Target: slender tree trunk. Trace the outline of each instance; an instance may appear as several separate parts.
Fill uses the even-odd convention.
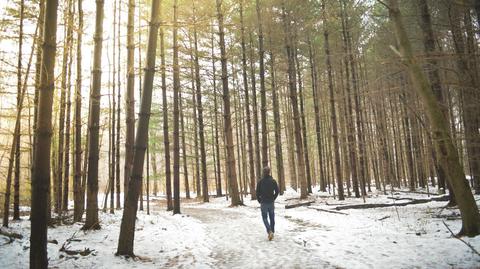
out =
[[[19,208],[20,200],[20,170],[21,166],[20,161],[21,156],[20,145],[21,139],[20,135],[21,125],[20,127],[21,121],[20,119],[18,131],[15,135],[17,136],[16,140],[15,149],[15,159],[14,192],[13,215],[13,220],[20,220],[20,212]],[[23,42],[24,10],[24,0],[21,0],[20,5],[20,17],[18,49],[17,74],[17,110],[20,105],[20,97],[22,94],[22,54]],[[5,191],[10,193],[10,187]]]
[[[324,164],[322,152],[323,150],[321,128],[320,117],[320,107],[319,109],[320,95],[318,81],[318,75],[316,65],[315,57],[312,46],[311,41],[309,36],[308,40],[309,52],[309,60],[311,72],[312,88],[312,93],[314,105],[315,119],[316,140],[317,144],[317,151],[319,163],[320,179],[320,191],[326,191],[326,181],[325,177]]]
[[[63,193],[62,210],[66,212],[68,211],[68,207],[70,180],[70,156],[71,116],[71,84],[72,62],[73,56],[72,52],[73,42],[73,18],[74,14],[73,7],[73,0],[68,0],[68,14],[67,31],[68,55],[67,91],[66,102],[65,143],[64,166]]]
[[[137,207],[142,182],[145,154],[148,144],[148,133],[149,119],[151,111],[153,81],[155,72],[155,68],[157,41],[158,31],[160,24],[159,12],[160,6],[160,0],[153,0],[151,8],[151,16],[150,20],[146,64],[143,86],[144,89],[141,98],[141,102],[137,132],[135,138],[134,154],[130,179],[128,189],[128,195],[123,213],[117,251],[116,255],[123,255],[134,256],[133,252],[133,248]]]
[[[196,17],[194,17],[194,49],[195,67],[196,89],[196,95],[197,101],[196,101],[198,113],[198,121],[200,144],[201,166],[201,176],[203,196],[203,202],[209,202],[208,189],[207,174],[206,155],[205,142],[204,125],[203,116],[202,93],[201,88],[200,73],[199,56],[198,47],[197,26]],[[195,14],[195,5],[193,13]],[[192,4],[194,5],[195,0]],[[199,191],[197,187],[197,192]]]
[[[39,20],[37,24],[33,39],[34,40],[28,62],[27,68],[23,82],[20,80],[20,85],[18,90],[16,119],[13,136],[12,143],[10,149],[9,161],[7,173],[6,183],[6,187],[4,205],[3,226],[8,227],[10,207],[10,202],[12,175],[13,168],[16,161],[15,155],[17,150],[18,139],[20,139],[20,129],[21,113],[23,109],[23,102],[25,98],[27,86],[27,82],[30,71],[31,65],[33,59],[33,55],[38,47],[36,43],[41,21]],[[14,197],[14,218],[12,219],[16,220],[20,219],[19,204],[19,197]],[[15,195],[18,191],[19,194],[19,185]],[[22,1],[22,9],[24,3]],[[19,79],[21,79],[21,74],[20,75]],[[37,83],[36,87],[39,85]],[[15,210],[17,211],[15,214]],[[33,164],[32,167],[33,170]]]
[[[282,143],[281,130],[281,125],[280,114],[279,109],[280,109],[277,85],[276,86],[275,67],[275,60],[272,46],[270,37],[270,68],[272,93],[273,105],[273,109],[275,130],[275,150],[277,170],[279,183],[280,194],[283,195],[285,187],[285,175],[283,157]]]
[[[326,17],[325,0],[322,0],[322,7],[324,22],[324,42],[325,50],[328,81],[330,103],[331,117],[333,137],[333,143],[335,163],[335,167],[337,182],[338,194],[339,200],[344,200],[343,177],[341,170],[341,164],[339,151],[339,147],[337,122],[337,118],[334,99],[334,94],[332,73],[331,58],[330,50],[329,37],[328,27],[326,23]]]
[[[264,44],[263,29],[261,11],[259,0],[256,0],[256,11],[258,27],[259,51],[259,60],[260,64],[259,68],[260,76],[260,84],[261,106],[261,115],[262,137],[262,146],[261,144],[262,152],[262,166],[264,167],[268,166],[269,162],[268,158],[267,125],[266,99],[265,78],[265,68],[264,59],[265,55],[264,48]]]
[[[303,145],[302,143],[305,163],[307,189],[308,193],[312,193],[312,178],[310,164],[310,160],[308,150],[307,125],[305,114],[305,109],[304,100],[305,100],[303,88],[302,78],[301,74],[302,74],[301,68],[297,52],[297,48],[294,48],[294,52],[293,52],[297,68],[296,69],[297,73],[298,85],[298,94],[300,109],[300,115],[302,139]]]
[[[429,8],[427,0],[419,0],[418,3],[420,11],[420,25],[423,33],[423,37],[424,49],[427,55],[433,56],[436,50],[435,47],[435,41]],[[438,61],[433,57],[428,57],[428,61],[429,67],[427,73],[434,93],[446,118],[448,118],[448,108],[446,105],[444,93],[441,84]],[[438,157],[437,158],[438,153],[433,150],[433,158],[435,163],[435,167],[437,171],[438,180],[439,184],[443,186],[443,191],[445,191],[445,181],[446,181],[444,168],[437,163]]]
[[[113,6],[113,34],[112,57],[113,65],[112,72],[112,90],[111,97],[112,107],[110,113],[111,113],[110,136],[109,140],[111,145],[110,160],[111,160],[109,164],[110,170],[109,186],[110,200],[110,209],[109,211],[112,215],[114,212],[115,177],[116,167],[116,129],[116,122],[117,124],[116,115],[116,93],[117,89],[116,82],[116,46],[117,36],[116,38],[117,30],[116,16],[117,10],[117,0],[114,0]]]
[[[121,102],[121,87],[122,89],[121,80],[121,43],[120,45],[121,35],[120,27],[122,10],[121,8],[123,4],[121,0],[119,0],[119,7],[118,16],[119,26],[117,29],[117,47],[118,51],[117,56],[117,70],[118,68],[117,77],[118,92],[117,97],[117,112],[116,135],[116,153],[115,160],[116,158],[115,165],[115,177],[116,199],[116,209],[120,209],[121,207],[120,194],[121,196],[120,169],[120,142],[121,120],[120,112]]]
[[[178,48],[177,32],[178,30],[178,4],[177,0],[174,0],[174,15],[173,38],[173,77],[174,103],[173,120],[174,124],[173,131],[173,152],[174,156],[173,163],[173,173],[174,193],[173,210],[173,214],[180,214],[180,159],[179,116],[179,100],[180,82],[179,71]]]
[[[250,99],[248,87],[247,61],[246,58],[245,32],[245,31],[243,10],[244,0],[240,0],[240,12],[241,34],[242,62],[242,74],[245,98],[246,125],[247,131],[248,154],[249,172],[249,185],[251,197],[252,201],[256,199],[256,191],[255,193],[256,184],[254,152],[252,137],[252,127],[250,105]]]
[[[39,100],[40,78],[42,49],[43,43],[44,28],[45,6],[45,0],[39,0],[39,12],[37,24],[39,29],[38,30],[38,34],[37,38],[38,38],[36,45],[37,46],[36,50],[35,77],[35,83],[34,104],[33,128],[33,133],[35,134],[37,128],[38,104]],[[34,139],[32,147],[32,158],[31,173],[33,176],[33,157],[35,154],[35,136],[34,134]]]
[[[259,129],[258,112],[257,97],[256,86],[255,69],[254,56],[253,35],[250,31],[250,69],[251,75],[252,95],[253,117],[254,132],[255,146],[256,181],[261,180],[261,163],[260,146]]]
[[[221,57],[223,97],[224,109],[224,124],[226,148],[227,154],[226,158],[227,168],[227,177],[229,181],[229,187],[231,199],[231,206],[237,206],[242,204],[238,192],[237,178],[235,166],[235,162],[233,138],[231,119],[229,88],[228,81],[227,58],[225,47],[224,19],[223,17],[222,4],[223,0],[216,0],[216,7],[219,31]]]
[[[165,55],[164,32],[164,28],[160,26],[160,42],[161,52],[160,56],[161,60],[161,68],[162,90],[163,122],[164,151],[165,157],[165,179],[166,185],[167,207],[167,211],[173,210],[172,197],[171,175],[170,150],[170,146],[168,116],[167,86],[166,83],[166,66]],[[161,9],[160,11],[160,18],[162,18]]]
[[[218,115],[217,88],[216,67],[215,63],[214,44],[214,30],[212,25],[211,51],[212,61],[213,84],[214,106],[214,113],[215,137],[214,142],[217,159],[216,157],[217,176],[217,182],[216,186],[217,196],[222,196],[222,179],[221,174],[220,153],[219,131],[218,130],[219,126]]]
[[[156,155],[154,151],[152,154],[151,152],[151,165],[152,165],[154,180],[153,178],[154,183],[153,190],[153,195],[156,196],[158,195],[158,171],[157,166]],[[155,146],[154,147],[155,149]]]
[[[50,183],[50,160],[52,129],[52,109],[53,105],[55,56],[56,50],[57,12],[58,0],[46,0],[45,13],[44,28],[41,63],[38,114],[36,119],[37,127],[35,134],[35,150],[33,167],[32,186],[31,213],[30,259],[30,268],[48,268],[47,242],[47,207],[48,191]]]
[[[184,176],[184,182],[186,197],[188,199],[190,199],[189,181],[188,170],[187,154],[186,139],[185,124],[184,120],[185,120],[183,109],[183,104],[182,93],[180,89],[179,94],[179,104],[180,122],[181,134],[183,164]]]
[[[78,14],[77,47],[77,57],[75,95],[75,112],[74,110],[75,127],[74,144],[75,144],[73,165],[74,175],[74,181],[73,185],[74,191],[74,221],[78,222],[81,221],[83,214],[83,202],[82,195],[83,195],[81,182],[82,170],[81,164],[82,158],[82,124],[81,117],[82,95],[81,96],[82,88],[82,45],[83,23],[83,13],[82,0],[78,0]]]
[[[345,108],[347,124],[347,132],[346,136],[348,141],[348,151],[352,182],[353,182],[353,189],[356,198],[360,197],[358,182],[357,157],[357,144],[355,138],[355,130],[353,110],[352,101],[352,88],[350,83],[350,79],[354,75],[350,73],[347,42],[346,25],[345,26],[346,17],[344,9],[343,0],[341,4],[342,6],[342,45],[344,53],[345,81],[345,90],[346,108]],[[350,175],[346,174],[347,184],[350,180]]]
[[[98,216],[98,201],[97,197],[98,193],[98,174],[99,152],[99,121],[100,113],[101,81],[101,61],[103,34],[104,0],[96,0],[96,10],[95,33],[94,39],[95,43],[94,48],[94,59],[92,75],[92,85],[90,95],[89,122],[89,148],[87,184],[87,201],[86,220],[83,228],[84,230],[95,229],[100,229],[100,226]]]
[[[307,184],[305,174],[305,164],[303,144],[302,139],[300,119],[300,115],[298,107],[298,101],[296,85],[295,63],[293,47],[292,48],[291,34],[286,13],[284,6],[282,6],[282,18],[284,26],[285,44],[286,51],[288,60],[288,70],[289,92],[293,116],[294,134],[295,143],[296,147],[296,155],[298,162],[297,168],[298,178],[300,182],[300,188],[301,190],[300,199],[304,199],[307,198]]]
[[[125,153],[124,176],[124,204],[128,194],[128,182],[130,175],[132,161],[134,148],[133,148],[135,136],[135,122],[134,91],[135,83],[134,60],[134,52],[135,48],[134,37],[135,5],[135,0],[128,0],[128,8],[127,31],[127,75],[126,98],[126,120]]]
[[[458,235],[474,236],[480,234],[480,215],[467,181],[456,150],[448,130],[448,123],[439,106],[435,96],[431,90],[431,86],[416,61],[412,52],[412,48],[404,27],[401,14],[396,0],[389,0],[389,15],[394,24],[396,36],[399,43],[403,62],[407,67],[415,89],[419,93],[426,108],[431,125],[435,145],[440,155],[441,162],[444,167],[450,167],[447,171],[447,176],[457,199],[462,219],[462,228]]]

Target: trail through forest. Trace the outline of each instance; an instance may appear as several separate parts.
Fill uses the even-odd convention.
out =
[[[284,267],[293,268],[325,268],[334,267],[322,259],[322,253],[315,252],[310,248],[305,247],[306,241],[302,240],[301,232],[310,229],[322,229],[322,227],[312,227],[302,222],[294,222],[287,219],[281,214],[277,214],[276,221],[277,232],[273,241],[268,241],[261,220],[258,206],[254,208],[250,207],[240,211],[212,209],[199,207],[192,207],[184,209],[185,213],[199,220],[206,225],[206,233],[213,243],[210,247],[212,251],[210,255],[215,261],[214,268],[241,268],[250,265],[257,268],[280,268]]]

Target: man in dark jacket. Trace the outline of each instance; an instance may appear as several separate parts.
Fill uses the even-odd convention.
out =
[[[263,176],[261,180],[257,183],[256,192],[257,199],[261,206],[261,210],[262,218],[268,234],[268,239],[272,241],[275,232],[274,228],[275,224],[274,215],[274,202],[277,197],[279,193],[279,189],[276,181],[272,178],[270,169],[268,166],[263,168]],[[267,216],[268,215],[270,221],[268,221]]]

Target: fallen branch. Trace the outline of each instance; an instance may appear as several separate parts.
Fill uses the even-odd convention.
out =
[[[78,231],[75,232],[75,233],[62,244],[62,246],[59,251],[63,252],[69,255],[76,255],[80,254],[82,256],[86,256],[90,254],[95,251],[92,249],[86,248],[83,250],[72,250],[68,249],[68,247],[72,241],[78,242],[82,240],[76,239],[75,238],[75,237]]]
[[[7,230],[2,227],[1,229],[0,227],[0,235],[3,235],[10,238],[17,239],[23,239],[23,235],[16,233],[7,231]]]
[[[331,213],[345,215],[349,215],[349,214],[342,212],[335,211],[323,209],[315,207],[310,207],[310,206],[306,208],[313,209],[319,211]]]
[[[65,253],[69,255],[76,255],[80,254],[82,256],[86,256],[94,252],[95,251],[88,248],[83,249],[85,250],[71,250],[64,248],[64,246],[63,245],[60,251]]]
[[[303,206],[309,206],[315,201],[307,201],[309,202],[304,202],[295,204],[285,205],[285,209],[289,209]]]
[[[361,209],[380,208],[398,206],[405,206],[409,205],[426,203],[434,201],[448,201],[450,196],[446,195],[448,196],[434,197],[436,198],[426,199],[415,199],[411,201],[402,203],[383,204],[355,204],[351,205],[339,206],[335,207],[335,210],[356,209]]]
[[[416,199],[413,198],[403,197],[387,197],[387,199],[390,199],[398,201],[401,200],[407,200],[411,201]]]
[[[431,195],[436,196],[441,195],[441,194],[429,192],[415,191],[406,191],[398,190],[394,190],[394,192],[407,193],[421,194],[426,195]]]
[[[465,241],[461,238],[453,233],[453,232],[444,221],[442,221],[445,226],[452,235],[453,237],[461,241],[465,244],[475,253],[480,256],[480,253],[469,243]]]
[[[390,218],[390,216],[385,216],[383,217],[377,220],[381,221],[384,220],[388,218]]]

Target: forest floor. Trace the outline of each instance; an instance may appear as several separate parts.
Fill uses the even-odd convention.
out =
[[[211,199],[211,203],[202,203],[194,199],[182,201],[182,214],[176,215],[166,212],[163,197],[152,197],[151,214],[147,215],[145,211],[139,211],[136,225],[135,246],[136,259],[115,256],[122,211],[118,211],[114,214],[100,212],[101,230],[85,232],[79,230],[82,224],[61,225],[49,229],[48,238],[59,243],[48,243],[49,262],[50,268],[480,268],[480,256],[464,243],[452,236],[446,225],[456,233],[462,225],[457,208],[444,208],[445,202],[432,202],[403,206],[395,206],[383,208],[335,210],[336,206],[363,204],[362,198],[349,198],[345,201],[339,201],[325,193],[316,192],[308,199],[314,202],[309,206],[285,209],[285,205],[296,204],[298,194],[289,191],[276,200],[276,233],[273,241],[269,241],[262,222],[258,203],[245,196],[245,206],[231,207],[224,197]],[[21,221],[11,222],[9,231],[23,234],[24,238],[9,243],[8,238],[0,235],[0,265],[4,268],[28,268],[30,221],[25,218]],[[372,194],[366,199],[367,204],[400,204],[413,199],[428,199],[427,195],[396,192],[388,195]],[[85,256],[68,254],[61,250],[62,246],[68,250],[89,250],[94,251]],[[462,238],[476,250],[480,251],[480,236],[473,238]]]

